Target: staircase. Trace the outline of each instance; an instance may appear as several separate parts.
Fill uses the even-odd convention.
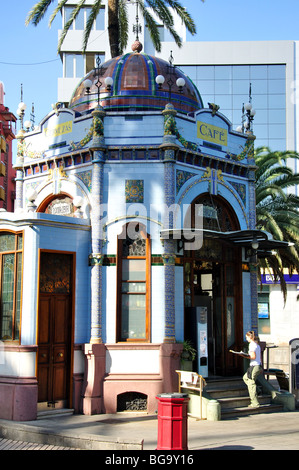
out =
[[[284,407],[280,404],[275,404],[271,403],[271,394],[259,394],[258,398],[260,405],[258,408],[249,408],[250,401],[247,387],[240,377],[225,378],[221,377],[222,378],[210,378],[206,379],[206,385],[204,389],[205,394],[207,393],[211,399],[216,400],[221,404],[221,420],[225,419],[260,413],[282,411]]]

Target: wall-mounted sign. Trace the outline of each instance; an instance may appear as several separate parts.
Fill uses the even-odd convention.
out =
[[[44,132],[46,137],[57,137],[72,132],[72,121],[67,121],[69,122],[65,122],[52,127],[53,126],[49,126],[46,128],[44,128]]]
[[[200,139],[217,144],[223,146],[227,146],[227,130],[204,122],[198,121],[197,122],[197,137]]]
[[[276,284],[274,283],[280,284],[280,280],[278,278],[276,281],[274,275],[270,274],[265,274],[263,275],[262,276],[262,283],[265,284]],[[284,274],[284,279],[287,284],[299,284],[299,274],[293,274],[292,276],[287,274]]]

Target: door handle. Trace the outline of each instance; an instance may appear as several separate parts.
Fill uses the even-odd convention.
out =
[[[46,354],[44,353],[42,354],[41,355],[42,358],[46,358]]]
[[[63,352],[62,354],[61,352],[56,355],[59,357],[63,357]]]

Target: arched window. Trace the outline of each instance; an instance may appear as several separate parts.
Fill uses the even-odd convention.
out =
[[[117,269],[117,341],[132,342],[150,342],[150,239],[142,224],[132,222],[125,226],[123,232],[119,235],[118,240]]]

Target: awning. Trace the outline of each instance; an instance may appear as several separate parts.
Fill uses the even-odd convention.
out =
[[[260,256],[264,256],[271,253],[271,251],[280,248],[286,248],[291,245],[289,242],[274,240],[270,233],[260,230],[255,229],[253,230],[242,230],[226,232],[215,231],[204,229],[197,229],[180,228],[176,229],[163,229],[160,233],[160,237],[162,240],[173,239],[191,243],[195,240],[213,239],[230,243],[236,246],[251,248],[253,243],[258,243],[257,254]]]

